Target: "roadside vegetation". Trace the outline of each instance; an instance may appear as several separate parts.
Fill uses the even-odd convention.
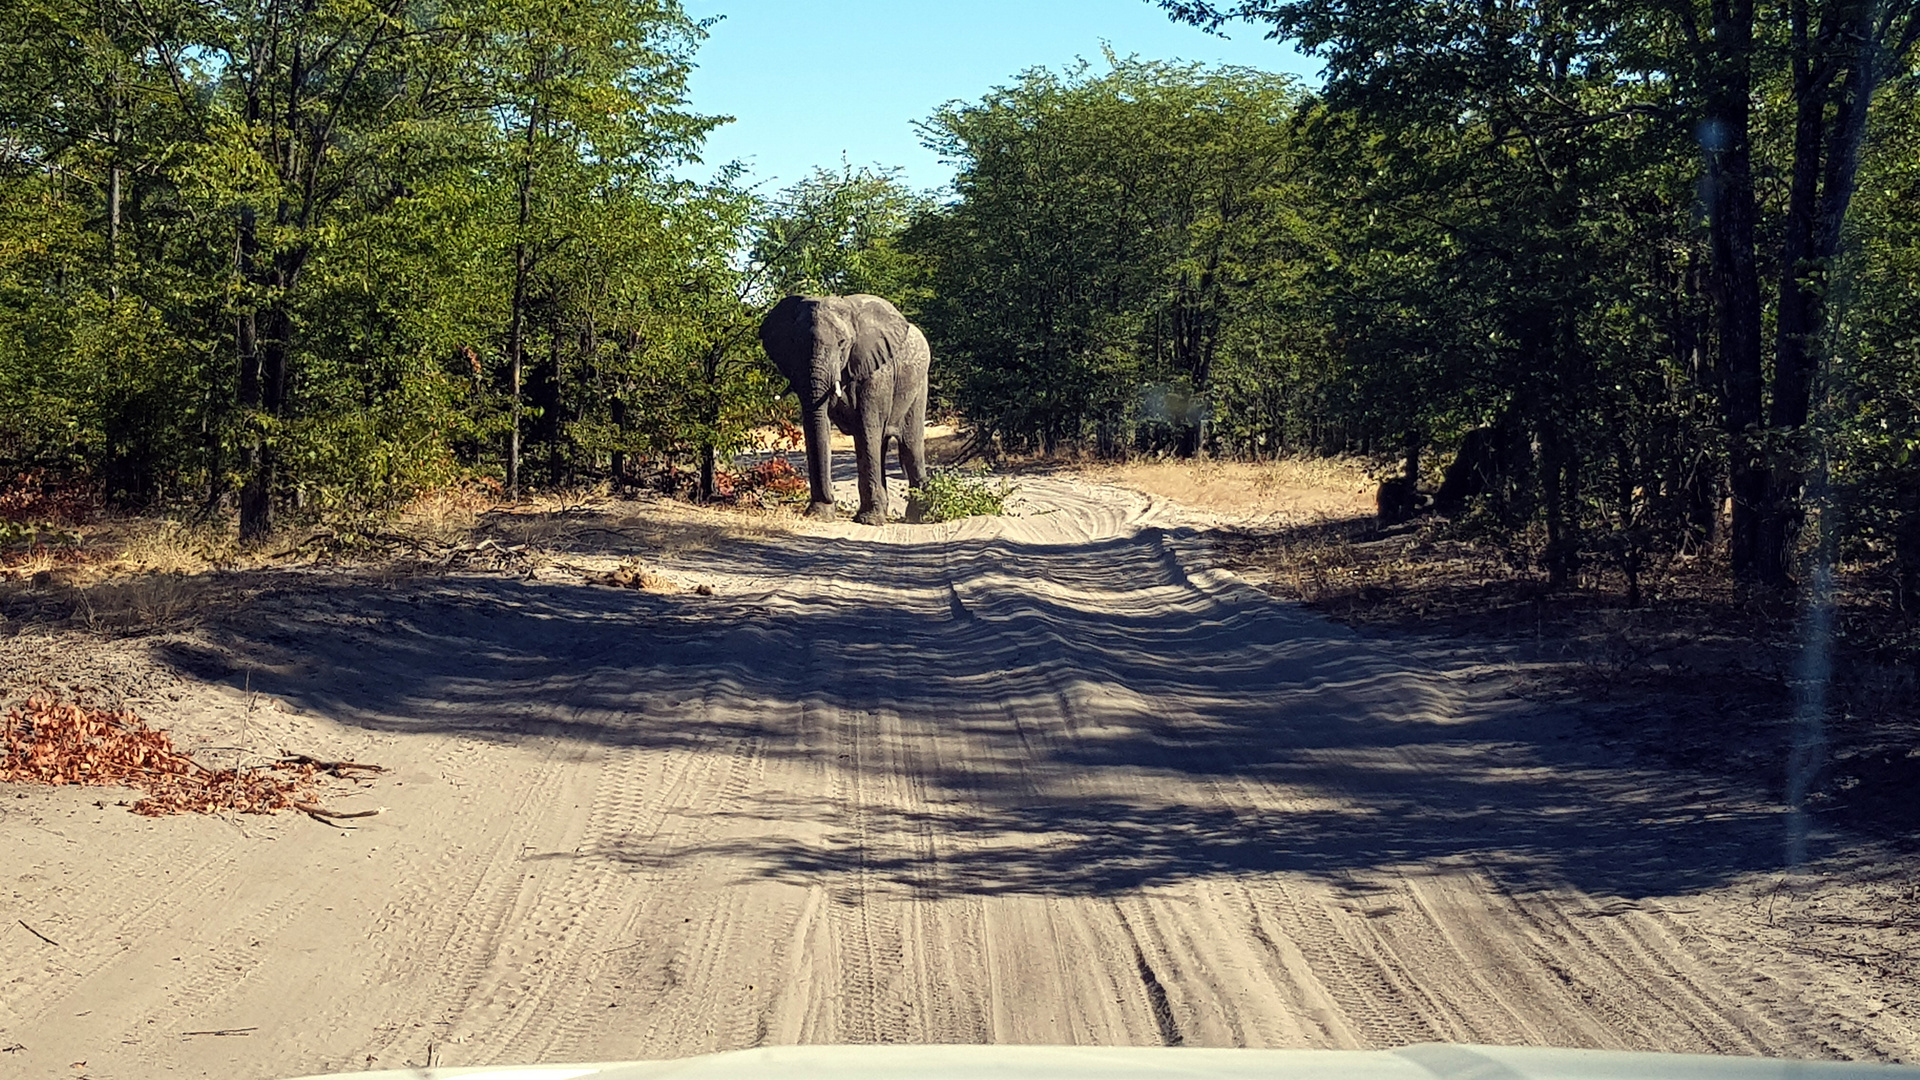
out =
[[[734,465],[791,417],[752,331],[767,302],[787,291],[876,292],[898,301],[933,338],[935,410],[960,422],[975,456],[1368,462],[1381,519],[1484,546],[1542,590],[1604,589],[1627,608],[1659,600],[1678,566],[1764,606],[1827,600],[1827,571],[1874,614],[1882,656],[1920,659],[1920,228],[1920,109],[1914,4],[1807,3],[1773,14],[1667,5],[1434,12],[1429,35],[1375,4],[1164,2],[1177,20],[1278,30],[1327,62],[1318,89],[1266,72],[1116,56],[1059,70],[1033,69],[924,119],[922,137],[957,168],[951,192],[914,192],[886,167],[842,167],[769,194],[724,165],[700,183],[682,179],[715,124],[685,92],[704,28],[673,3],[230,6],[45,0],[0,14],[0,541],[7,576],[44,581],[128,512],[178,521],[139,539],[159,566],[169,549],[277,551],[318,530],[375,532],[438,492],[480,492],[505,505],[539,492],[647,490],[776,506],[798,475],[774,458]]]

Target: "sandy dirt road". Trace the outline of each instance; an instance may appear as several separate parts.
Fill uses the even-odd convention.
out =
[[[1910,997],[1748,935],[1780,860],[1784,817],[1759,797],[1620,763],[1564,712],[1517,698],[1497,661],[1344,631],[1209,567],[1204,521],[1163,501],[1068,478],[1026,480],[1023,516],[931,526],[817,526],[680,555],[668,569],[715,595],[640,593],[550,574],[524,579],[482,574],[292,584],[194,639],[151,643],[153,713],[392,767],[389,776],[338,804],[388,808],[349,832],[298,819],[134,818],[95,791],[0,788],[0,1076],[280,1077],[337,1069],[676,1056],[772,1043],[909,1041],[1373,1047],[1431,1040],[1915,1060],[1920,1044]]]

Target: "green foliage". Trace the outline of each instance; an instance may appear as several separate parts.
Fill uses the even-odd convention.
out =
[[[1844,278],[1848,282],[1836,335],[1834,372],[1828,388],[1826,432],[1836,499],[1844,522],[1840,535],[1845,554],[1873,559],[1893,558],[1895,601],[1911,615],[1920,615],[1920,224],[1911,211],[1920,201],[1920,93],[1910,83],[1895,88],[1876,108],[1870,153],[1862,171],[1860,194],[1851,228],[1856,240]]]
[[[1099,75],[1085,64],[1061,74],[1035,69],[976,103],[947,105],[922,126],[928,145],[959,165],[955,203],[918,219],[904,243],[931,266],[932,296],[922,305],[945,384],[968,417],[1010,448],[1095,444],[1104,450],[1172,444],[1192,450],[1204,436],[1215,375],[1248,359],[1257,293],[1289,275],[1279,264],[1307,242],[1287,181],[1291,150],[1285,123],[1299,97],[1287,78],[1243,69],[1216,69],[1107,57],[1111,70]]]
[[[914,218],[932,209],[932,200],[905,187],[896,170],[845,167],[837,174],[823,168],[779,194],[764,216],[753,249],[753,262],[761,267],[771,296],[869,293],[885,297],[911,314],[927,299],[923,261],[900,246],[899,239]]]
[[[984,473],[945,469],[935,469],[929,472],[924,485],[909,490],[909,504],[923,522],[943,522],[974,516],[997,516],[1005,513],[1006,503],[1017,490],[1009,481],[989,479]]]
[[[707,186],[673,178],[717,121],[686,109],[686,74],[703,30],[674,3],[634,0],[372,6],[352,0],[244,5],[39,0],[0,11],[0,110],[10,136],[0,146],[0,468],[46,467],[85,478],[122,503],[188,498],[265,513],[289,503],[329,512],[376,513],[458,473],[510,473],[523,457],[532,483],[685,471],[704,455],[728,455],[779,408],[752,341],[754,286],[736,258],[751,243],[762,207],[726,173]]]
[[[1609,5],[1425,5],[1413,16],[1399,0],[1159,0],[1176,18],[1213,28],[1238,19],[1269,27],[1326,61],[1328,114],[1355,135],[1321,168],[1349,183],[1323,187],[1334,208],[1352,191],[1342,263],[1361,272],[1329,276],[1337,356],[1359,376],[1342,382],[1387,405],[1410,451],[1491,414],[1526,429],[1537,452],[1508,509],[1545,516],[1549,568],[1564,581],[1585,546],[1617,553],[1623,564],[1700,543],[1712,530],[1721,496],[1731,497],[1728,561],[1741,582],[1786,587],[1809,546],[1799,534],[1823,487],[1822,462],[1848,467],[1855,506],[1896,507],[1895,484],[1870,497],[1867,458],[1899,461],[1900,451],[1871,433],[1899,429],[1911,409],[1894,371],[1904,349],[1845,304],[1855,289],[1902,309],[1885,280],[1898,264],[1898,225],[1851,201],[1901,187],[1887,168],[1905,155],[1885,101],[1911,93],[1920,3],[1816,0],[1784,6],[1627,1]],[[1837,375],[1851,396],[1839,445],[1816,410],[1817,387]],[[1378,277],[1365,264],[1404,263]],[[1846,258],[1848,232],[1864,257]]]
[[[1843,555],[1889,564],[1897,602],[1920,613],[1920,118],[1911,54],[1920,4],[1815,0],[1748,21],[1754,35],[1691,32],[1688,4],[1406,7],[1393,0],[1163,1],[1178,16],[1204,23],[1243,18],[1290,33],[1330,64],[1319,95],[1265,72],[1113,57],[1060,72],[1029,70],[977,100],[941,107],[921,127],[926,143],[959,167],[951,199],[914,193],[887,167],[825,169],[768,198],[725,168],[708,184],[678,178],[715,123],[684,100],[701,26],[671,0],[459,0],[441,4],[28,0],[0,11],[0,471],[131,504],[237,505],[260,527],[275,506],[354,515],[383,513],[420,488],[475,474],[539,484],[655,481],[716,494],[729,458],[793,409],[754,339],[760,312],[782,292],[873,292],[898,302],[934,340],[934,397],[1004,449],[1393,455],[1430,482],[1469,441],[1503,447],[1496,476],[1462,508],[1481,529],[1546,536],[1546,567],[1560,580],[1599,558],[1629,571],[1719,542],[1720,507],[1733,496],[1733,566],[1778,584],[1779,544],[1817,504]],[[1006,487],[945,473],[915,496],[950,513],[999,512]],[[1825,503],[1803,489],[1824,471]]]

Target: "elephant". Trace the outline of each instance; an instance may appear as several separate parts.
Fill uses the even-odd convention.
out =
[[[834,519],[829,423],[854,439],[860,507],[854,521],[872,526],[885,523],[888,507],[884,462],[888,441],[896,442],[902,469],[913,487],[925,483],[924,433],[931,352],[926,337],[887,300],[866,293],[846,296],[786,296],[773,307],[760,326],[760,338],[770,360],[791,385],[801,404],[810,493],[809,517]]]

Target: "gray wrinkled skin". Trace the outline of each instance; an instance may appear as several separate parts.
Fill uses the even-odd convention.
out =
[[[860,503],[855,521],[873,526],[885,522],[889,506],[883,465],[888,442],[897,444],[900,463],[911,485],[925,482],[924,439],[930,349],[924,334],[885,299],[865,293],[846,296],[785,296],[762,322],[760,337],[767,354],[800,399],[811,497],[808,515],[830,520],[834,517],[828,424],[854,438]]]

